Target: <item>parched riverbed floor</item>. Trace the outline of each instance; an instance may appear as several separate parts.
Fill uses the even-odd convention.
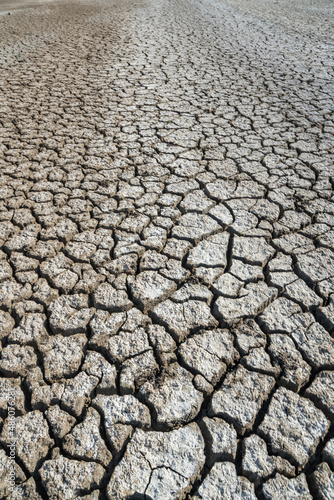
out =
[[[329,0],[86,0],[20,3],[7,1],[0,4],[0,408],[0,498],[38,500],[105,499],[170,500],[334,499],[334,358],[333,337],[334,326],[333,69],[333,3]]]

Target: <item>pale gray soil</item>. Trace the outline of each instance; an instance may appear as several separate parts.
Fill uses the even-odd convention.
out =
[[[0,498],[39,500],[120,499],[173,500],[334,499],[334,365],[333,28],[333,3],[328,1],[202,0],[80,0],[73,2],[12,2],[0,2]],[[15,487],[11,489],[10,446],[15,438]],[[7,407],[15,406],[14,427]]]

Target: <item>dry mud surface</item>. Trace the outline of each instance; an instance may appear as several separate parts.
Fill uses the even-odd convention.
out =
[[[334,499],[334,360],[333,335],[334,328],[333,67],[333,5],[331,1],[197,0],[82,0],[74,2],[1,2],[0,31],[0,339],[0,497],[14,499],[115,499],[170,500]],[[16,486],[12,487],[11,454],[14,449]]]

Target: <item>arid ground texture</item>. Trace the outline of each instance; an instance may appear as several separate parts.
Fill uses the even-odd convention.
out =
[[[334,500],[334,196],[333,135],[334,3],[330,0],[64,0],[39,2],[0,0],[0,498],[16,500]]]

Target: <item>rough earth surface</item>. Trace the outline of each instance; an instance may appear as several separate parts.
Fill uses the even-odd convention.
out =
[[[167,500],[334,499],[334,251],[333,84],[334,14],[332,0],[58,0],[54,1],[0,0],[0,499],[29,500]]]

